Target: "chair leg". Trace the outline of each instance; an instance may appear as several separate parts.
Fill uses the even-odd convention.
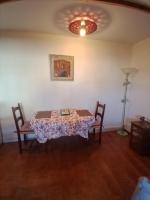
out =
[[[26,134],[24,134],[24,144],[26,145],[28,143]]]
[[[95,132],[96,132],[94,127],[93,131],[93,135],[95,138]]]
[[[29,149],[31,149],[35,141],[36,140],[31,140],[33,141],[30,141]]]
[[[21,137],[19,133],[18,134],[18,139],[19,151],[21,155],[22,153],[22,146]]]
[[[89,141],[94,139],[95,137],[96,131],[94,127],[91,133],[89,131],[88,134],[89,138],[88,136],[89,140]]]
[[[101,133],[99,131],[99,144],[101,144]]]
[[[101,139],[102,129],[100,127],[99,136],[99,144],[101,144]]]

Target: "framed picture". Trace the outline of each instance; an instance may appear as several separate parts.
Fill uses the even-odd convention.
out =
[[[58,55],[50,54],[50,67],[51,79],[54,80],[74,80],[74,57],[72,56],[62,55]]]

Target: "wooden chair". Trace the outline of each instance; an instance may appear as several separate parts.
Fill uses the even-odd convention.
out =
[[[31,128],[30,126],[30,122],[28,121],[24,121],[23,115],[20,104],[18,103],[17,107],[12,107],[12,110],[15,123],[16,127],[17,136],[18,136],[19,151],[21,154],[23,150],[22,145],[21,135],[23,135],[24,139],[24,143],[27,144],[28,141],[27,136],[29,134],[34,134],[34,132]]]
[[[95,136],[96,130],[98,130],[99,136],[99,145],[101,142],[101,137],[103,125],[103,122],[105,110],[106,105],[104,104],[99,103],[99,101],[97,101],[95,113],[95,120],[96,120],[94,124],[91,128],[92,128],[92,132]]]

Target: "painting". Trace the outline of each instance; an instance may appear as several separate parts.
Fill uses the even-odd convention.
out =
[[[74,57],[72,56],[62,55],[58,55],[50,54],[50,68],[51,76],[51,80],[74,80]]]

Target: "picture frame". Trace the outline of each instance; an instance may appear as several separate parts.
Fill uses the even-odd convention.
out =
[[[50,54],[50,66],[51,80],[57,80],[66,81],[70,81],[74,80],[74,56],[62,55],[60,55]]]

